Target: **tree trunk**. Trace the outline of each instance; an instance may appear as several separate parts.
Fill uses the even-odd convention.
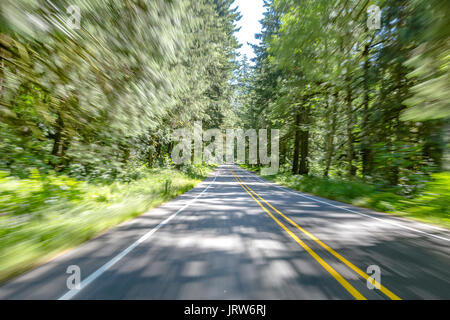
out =
[[[373,166],[373,154],[371,149],[370,138],[371,133],[369,126],[369,60],[368,56],[369,48],[369,43],[365,45],[363,53],[364,61],[364,65],[363,67],[364,71],[363,92],[363,114],[362,129],[363,135],[361,145],[362,169],[362,173],[364,177],[370,176],[372,172]]]
[[[59,157],[63,156],[63,153],[65,149],[64,146],[64,133],[63,135],[64,127],[64,122],[60,113],[57,113],[57,118],[55,130],[56,131],[53,137],[54,141],[52,151],[52,155],[55,156]]]
[[[280,165],[282,166],[286,164],[286,162],[287,146],[286,139],[281,139],[280,144],[280,156],[281,154],[280,161]]]
[[[301,121],[301,119],[300,110],[297,110],[295,117],[295,131],[294,148],[293,161],[293,165],[292,172],[294,175],[299,173],[299,164],[300,146],[300,142],[301,136],[299,128]]]
[[[443,165],[442,161],[444,153],[445,139],[444,120],[428,120],[421,125],[419,133],[422,137],[423,141],[423,149],[422,153],[425,160],[431,160],[436,166],[437,171],[441,171]]]
[[[1,65],[0,82],[0,99],[2,96],[3,85],[4,71],[4,59],[0,57],[1,61]]]
[[[346,83],[347,83],[346,90],[346,122],[347,122],[346,126],[347,140],[347,149],[346,153],[348,166],[348,177],[354,177],[356,173],[356,168],[353,164],[354,156],[354,147],[353,124],[353,117],[352,94],[352,90],[350,82],[350,79],[348,75],[349,70],[347,70]]]
[[[60,113],[58,113],[57,118],[55,130],[56,131],[53,137],[54,142],[51,155],[58,157],[61,160],[65,156],[66,152],[69,147],[70,142],[66,134],[64,134],[64,122],[62,117]],[[58,162],[51,163],[55,170],[59,171],[63,169],[64,167],[63,161],[57,161]]]
[[[324,177],[328,177],[332,159],[334,154],[334,139],[336,132],[337,120],[336,116],[338,96],[338,92],[337,89],[333,95],[331,110],[328,111],[328,119],[327,124],[329,125],[328,130],[326,141],[326,162],[324,172]],[[329,123],[331,120],[331,124]],[[328,106],[327,109],[330,107]],[[327,104],[328,105],[328,101]]]
[[[299,174],[306,175],[309,173],[309,166],[308,162],[309,150],[309,130],[304,128],[300,130],[300,146],[301,156],[300,161]],[[309,121],[309,116],[308,112],[309,108],[303,107],[302,106],[301,115],[301,121],[303,125],[308,125]]]

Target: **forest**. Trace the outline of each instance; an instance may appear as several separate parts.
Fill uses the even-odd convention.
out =
[[[360,206],[411,217],[450,227],[450,140],[450,2],[443,0],[265,0],[265,12],[258,44],[253,46],[256,56],[252,61],[237,54],[239,44],[235,36],[240,15],[231,0],[1,0],[0,12],[0,281],[23,271],[55,254],[80,243],[108,228],[143,212],[190,189],[210,173],[214,164],[175,165],[171,158],[173,131],[179,128],[193,129],[195,122],[201,121],[204,130],[213,128],[280,129],[280,171],[269,179],[296,189]],[[381,8],[379,29],[369,28],[367,8],[375,4]],[[80,11],[80,25],[71,25],[67,8],[75,5]],[[246,168],[259,172],[260,165],[242,164]]]
[[[449,23],[450,3],[446,1],[324,1],[265,0],[266,11],[263,21],[263,33],[256,35],[262,43],[253,47],[256,53],[255,66],[242,65],[239,71],[237,98],[241,102],[237,117],[245,127],[275,127],[280,129],[280,173],[273,180],[299,190],[383,211],[392,211],[449,226],[449,143],[450,89],[449,66],[450,53],[449,40],[450,30]],[[369,6],[375,3],[380,7],[380,28],[370,28]]]

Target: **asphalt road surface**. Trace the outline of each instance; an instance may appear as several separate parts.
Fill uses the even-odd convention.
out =
[[[450,299],[450,232],[444,229],[383,214],[291,190],[266,181],[234,165],[222,165],[208,178],[189,192],[137,218],[122,224],[0,287],[0,299]],[[67,267],[77,265],[81,272],[81,282],[78,288],[69,289]]]

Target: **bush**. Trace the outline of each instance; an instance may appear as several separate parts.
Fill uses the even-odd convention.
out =
[[[402,194],[404,192],[396,193],[394,188],[383,189],[378,185],[373,185],[358,181],[351,181],[310,176],[293,175],[285,171],[273,176],[269,176],[265,178],[297,190],[335,200],[353,204],[354,205],[413,218],[447,227],[450,227],[450,172],[436,173],[430,175],[430,180],[427,182],[419,181],[424,185],[415,190],[416,196],[409,195],[409,197]]]
[[[426,183],[426,188],[422,195],[413,200],[413,206],[408,210],[427,216],[439,216],[448,220],[450,219],[450,172],[444,172],[442,173],[431,174],[432,180]]]
[[[148,169],[144,167],[131,167],[123,177],[132,177],[137,180],[119,181],[107,184],[103,179],[101,184],[82,181],[63,175],[56,175],[55,173],[43,174],[33,168],[26,179],[10,176],[10,172],[0,171],[0,281],[19,273],[46,259],[50,256],[67,248],[73,247],[112,226],[143,213],[150,208],[187,191],[201,181],[210,169],[198,167],[188,169],[199,178],[174,169]]]
[[[37,169],[30,169],[31,173],[29,177],[25,179],[19,179],[8,176],[8,172],[0,171],[0,213],[2,216],[11,214],[15,215],[26,214],[34,214],[39,212],[47,206],[57,202],[76,202],[82,199],[83,193],[83,183],[67,176],[57,176],[53,173],[46,175],[41,175]]]

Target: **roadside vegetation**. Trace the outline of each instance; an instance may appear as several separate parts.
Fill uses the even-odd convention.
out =
[[[129,181],[117,180],[111,183],[90,182],[79,180],[65,175],[41,174],[36,169],[32,169],[28,177],[21,179],[9,176],[7,172],[0,170],[0,282],[32,267],[67,249],[75,246],[124,221],[137,216],[156,206],[189,190],[206,177],[213,167],[209,166],[197,167],[185,166],[179,170],[174,168],[156,168],[150,169],[143,167],[135,168]]]
[[[70,1],[31,1],[1,0],[0,5],[0,281],[18,274],[64,250],[72,247],[121,222],[136,216],[190,189],[203,179],[212,168],[207,166],[175,166],[170,159],[176,141],[172,141],[173,130],[180,128],[192,129],[194,121],[203,121],[203,128],[215,128],[225,125],[229,117],[232,97],[232,80],[238,43],[234,36],[235,22],[239,17],[238,10],[231,8],[233,0],[133,1],[76,0]],[[81,17],[79,28],[72,27],[68,6],[79,7]]]
[[[254,67],[242,66],[239,75],[239,98],[243,106],[238,112],[244,128],[279,128],[279,148],[280,174],[270,178],[295,189],[354,204],[442,225],[449,226],[450,189],[450,82],[449,1],[435,0],[332,1],[328,0],[303,1],[275,0],[265,2],[265,10],[259,44],[254,46],[256,55]],[[370,8],[373,4],[379,7],[380,28],[372,28],[368,26]]]
[[[412,195],[407,196],[401,193],[401,189],[378,186],[362,181],[355,180],[351,181],[341,179],[316,176],[294,175],[288,170],[281,170],[278,174],[270,176],[264,176],[265,179],[296,190],[334,200],[339,201],[361,207],[372,209],[377,211],[390,213],[396,215],[438,225],[443,227],[450,228],[450,172],[445,172],[432,174],[429,180],[423,184],[421,188]],[[244,168],[259,173],[259,168],[246,165],[240,165]]]

